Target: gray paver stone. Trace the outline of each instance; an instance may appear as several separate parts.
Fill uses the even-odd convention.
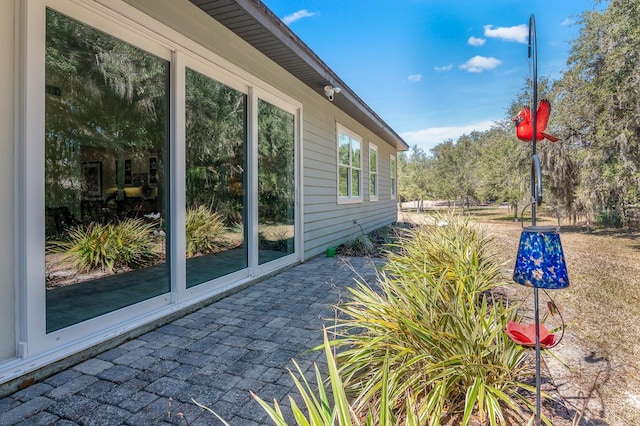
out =
[[[139,410],[135,415],[127,419],[127,425],[138,426],[159,425],[166,417],[169,409],[168,400],[162,398],[158,398],[150,404],[144,407],[144,409]]]
[[[115,365],[110,368],[105,370],[98,375],[99,378],[112,381],[118,383],[122,383],[127,381],[134,377],[139,371],[135,369],[126,366],[120,365]]]
[[[91,398],[98,398],[102,395],[112,390],[117,385],[111,381],[103,380],[99,380],[79,392],[82,395]]]
[[[126,350],[131,351],[135,350],[142,347],[146,345],[147,342],[138,339],[134,339],[120,345],[119,347]]]
[[[224,391],[227,391],[233,388],[235,384],[237,384],[241,379],[237,376],[224,373],[214,376],[211,385]]]
[[[181,390],[180,395],[176,397],[181,401],[187,403],[193,403],[193,399],[202,405],[209,406],[220,399],[224,393],[220,390],[210,386],[202,385],[191,385]]]
[[[150,356],[145,356],[129,364],[129,367],[139,370],[144,370],[150,368],[150,367],[158,362],[158,359],[154,357]]]
[[[86,412],[79,420],[80,424],[95,426],[110,426],[123,424],[132,414],[123,409],[109,405],[102,404],[99,405],[90,412]]]
[[[0,417],[0,425],[12,425],[17,423],[46,409],[56,402],[51,399],[41,396],[19,405],[16,407],[4,413]]]
[[[63,418],[79,420],[86,413],[92,413],[100,404],[94,400],[80,395],[70,395],[69,397],[50,406],[47,410],[49,412]]]
[[[183,388],[188,385],[185,381],[171,378],[167,377],[163,377],[155,381],[144,389],[148,392],[153,393],[159,396],[171,397],[177,394]]]
[[[81,363],[73,367],[73,369],[83,374],[92,375],[97,375],[103,371],[113,366],[111,362],[95,358],[92,358]]]
[[[177,347],[169,346],[165,346],[158,349],[151,353],[151,355],[157,358],[164,359],[175,359],[177,355],[180,351],[181,349]]]
[[[71,380],[64,384],[53,389],[46,394],[47,397],[57,400],[60,400],[68,396],[79,392],[85,389],[94,383],[98,381],[98,378],[94,376],[82,375]]]
[[[181,364],[176,368],[170,371],[167,375],[171,377],[183,380],[187,380],[193,375],[197,373],[201,369],[197,366],[185,364]]]
[[[57,425],[61,423],[56,422],[59,418],[59,417],[49,413],[45,412],[40,412],[27,418],[23,421],[16,424],[18,426],[49,426],[55,424]]]
[[[176,359],[182,363],[200,367],[203,367],[208,364],[214,361],[215,357],[211,355],[198,352],[193,352],[184,350],[177,354]]]
[[[166,374],[174,370],[180,366],[180,363],[174,360],[163,359],[148,367],[148,371],[160,373],[162,374]]]
[[[54,387],[62,385],[67,382],[75,378],[80,376],[81,374],[80,372],[69,369],[61,372],[44,380],[44,383],[48,384]]]
[[[113,388],[109,391],[99,396],[98,399],[101,402],[116,406],[131,397],[132,395],[141,390],[148,385],[148,383],[137,378],[134,378]]]
[[[11,402],[11,398],[16,401],[25,402],[37,397],[42,396],[52,389],[54,388],[50,385],[45,383],[37,383],[15,393],[10,397],[6,399],[7,402]],[[4,411],[1,405],[0,407],[0,411]]]
[[[146,347],[143,347],[132,350],[125,354],[113,360],[113,364],[130,365],[137,361],[155,351],[154,350]]]
[[[119,347],[118,347],[111,349],[100,354],[96,357],[99,359],[110,362],[119,357],[124,355],[129,352],[128,351]]]
[[[141,391],[135,393],[121,402],[119,405],[120,408],[127,410],[133,413],[136,413],[152,403],[159,398],[157,395],[145,391]]]

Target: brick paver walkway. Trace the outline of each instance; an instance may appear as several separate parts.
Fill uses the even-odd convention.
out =
[[[307,371],[313,370],[313,363],[324,364],[324,356],[318,351],[303,353],[322,342],[321,327],[334,316],[331,306],[339,301],[343,294],[342,287],[354,284],[357,273],[371,283],[375,282],[375,269],[370,259],[350,258],[352,269],[339,258],[318,257],[223,299],[0,400],[0,425],[222,425],[212,414],[193,404],[192,399],[212,408],[232,425],[246,426],[272,424],[265,412],[249,395],[251,390],[267,401],[277,400],[288,408],[288,394],[295,395],[295,387],[286,369],[293,368],[292,357]]]

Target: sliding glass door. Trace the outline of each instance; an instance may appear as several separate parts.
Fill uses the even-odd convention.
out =
[[[210,52],[204,52],[194,42],[190,50],[168,40],[171,31],[157,23],[167,33],[157,37],[149,27],[129,28],[109,13],[98,2],[84,8],[73,2],[46,0],[28,10],[31,52],[38,52],[35,70],[26,77],[30,110],[20,158],[26,165],[22,179],[26,193],[21,209],[25,237],[19,242],[24,261],[24,305],[20,306],[29,316],[23,339],[37,342],[28,348],[37,353],[118,328],[133,326],[161,317],[166,309],[204,299],[297,260],[294,255],[300,244],[296,190],[300,103]],[[44,69],[36,70],[44,56]]]

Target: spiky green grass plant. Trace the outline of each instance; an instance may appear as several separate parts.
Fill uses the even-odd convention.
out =
[[[112,271],[116,268],[142,266],[159,258],[160,254],[155,251],[155,239],[153,233],[154,225],[136,218],[125,220],[116,224],[102,224],[93,222],[86,227],[81,225],[71,229],[68,235],[68,240],[48,243],[48,247],[51,251],[65,254],[65,260],[73,263],[75,268],[81,272],[86,272],[99,269]]]
[[[372,407],[381,407],[383,393],[397,418],[404,418],[409,414],[417,416],[419,425],[470,424],[474,422],[489,424],[523,423],[525,418],[522,407],[533,407],[524,394],[535,390],[524,380],[532,375],[527,363],[525,350],[508,339],[504,332],[508,320],[518,320],[517,305],[508,306],[500,300],[491,300],[489,290],[504,283],[501,278],[501,263],[491,254],[491,240],[465,219],[451,215],[436,217],[434,225],[424,225],[408,232],[399,242],[397,252],[388,254],[388,262],[381,275],[376,289],[362,283],[351,289],[349,298],[337,308],[343,314],[336,325],[337,339],[331,343],[338,349],[337,361],[355,411],[365,413]],[[415,413],[407,413],[407,406],[414,407]]]
[[[347,256],[366,256],[371,254],[374,250],[374,245],[370,237],[366,234],[361,234],[354,238],[344,243],[341,247],[341,253]]]
[[[222,215],[212,210],[206,206],[201,205],[195,208],[191,208],[187,210],[185,220],[186,242],[186,253],[187,257],[192,257],[199,254],[205,254],[214,252],[218,247],[221,239],[220,236],[225,231],[225,227]]]

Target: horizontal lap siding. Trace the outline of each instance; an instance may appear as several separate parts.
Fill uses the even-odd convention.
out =
[[[361,234],[360,227],[352,222],[356,219],[366,233],[395,221],[397,217],[396,208],[396,201],[390,198],[389,156],[396,151],[386,143],[349,117],[329,104],[330,109],[326,110],[326,105],[320,105],[315,109],[313,104],[305,103],[304,142],[304,221],[305,257],[307,258],[324,252],[328,246],[336,246]],[[363,185],[363,202],[348,204],[337,204],[337,155],[336,122],[362,137],[363,163],[362,173]],[[377,201],[369,201],[369,176],[368,157],[369,143],[374,143],[378,148],[378,165],[379,197]]]

